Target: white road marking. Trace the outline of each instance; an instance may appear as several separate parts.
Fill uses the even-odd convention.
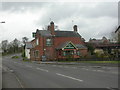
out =
[[[16,79],[19,83],[21,87],[21,88],[25,88],[24,87],[17,76],[14,74]]]
[[[105,87],[110,90],[116,90],[114,88],[110,87]]]
[[[57,66],[60,67],[64,67],[62,66]]]
[[[48,72],[48,70],[39,68],[35,68],[42,71]]]
[[[71,68],[77,69],[77,67],[73,67]]]
[[[82,82],[83,80],[78,79],[73,77],[64,75],[59,73],[56,73],[57,75],[62,76],[68,78],[75,80]]]
[[[83,68],[81,69],[88,70],[90,69]]]
[[[96,70],[99,72],[105,72],[102,70]]]
[[[64,66],[64,68],[70,68],[68,66]]]
[[[51,66],[55,66],[57,65],[53,65]]]

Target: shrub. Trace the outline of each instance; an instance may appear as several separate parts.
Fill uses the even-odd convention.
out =
[[[21,56],[24,57],[25,57],[25,51],[23,51]]]

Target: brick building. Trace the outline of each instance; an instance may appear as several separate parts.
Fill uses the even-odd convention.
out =
[[[46,60],[51,60],[64,59],[70,56],[72,58],[79,58],[79,57],[87,55],[87,47],[86,47],[82,37],[81,36],[77,31],[77,25],[74,25],[73,27],[73,31],[59,31],[54,29],[54,22],[52,21],[51,21],[49,26],[48,24],[47,30],[41,30],[37,29],[33,34],[34,39],[31,42],[33,47],[30,52],[30,59],[33,60],[42,60],[43,55],[44,56],[48,59]]]
[[[110,44],[110,40],[105,37],[102,37],[102,39],[91,39],[90,37],[89,43],[92,43],[97,45],[98,44]]]

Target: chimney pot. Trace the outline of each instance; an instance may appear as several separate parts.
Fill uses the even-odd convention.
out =
[[[76,33],[77,31],[77,25],[74,25],[73,28]]]

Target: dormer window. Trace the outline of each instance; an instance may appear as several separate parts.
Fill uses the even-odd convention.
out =
[[[46,40],[46,46],[51,46],[52,44],[52,39],[48,38]]]

